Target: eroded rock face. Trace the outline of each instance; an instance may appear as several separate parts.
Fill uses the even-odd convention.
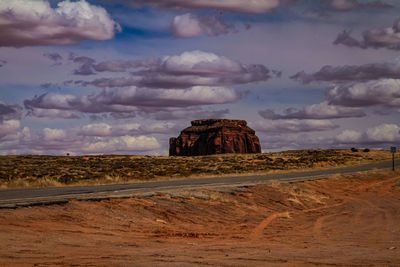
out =
[[[248,127],[246,121],[242,120],[216,119],[209,119],[205,120],[196,120],[191,122],[191,126],[183,130],[177,138],[170,138],[169,156],[189,156],[204,155],[228,153],[261,153],[261,149],[258,137],[255,135],[255,131]]]

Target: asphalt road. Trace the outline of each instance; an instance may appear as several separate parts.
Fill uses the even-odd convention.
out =
[[[63,187],[41,188],[15,189],[0,190],[0,208],[14,208],[20,206],[25,206],[39,204],[45,204],[60,203],[75,199],[98,199],[114,197],[127,197],[137,192],[155,189],[191,186],[200,186],[224,184],[238,184],[255,183],[274,179],[286,181],[300,181],[318,179],[324,176],[334,174],[340,174],[365,171],[376,169],[392,168],[392,161],[386,161],[384,162],[355,166],[303,172],[294,172],[275,174],[247,176],[222,177],[180,180],[153,182],[122,184],[95,186],[69,186]],[[394,164],[400,168],[400,159],[396,159]]]

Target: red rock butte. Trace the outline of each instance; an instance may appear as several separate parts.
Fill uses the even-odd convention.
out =
[[[261,153],[261,148],[259,140],[255,133],[255,131],[247,126],[247,122],[243,120],[217,119],[209,119],[205,120],[197,120],[191,121],[191,126],[181,131],[181,134],[176,138],[170,138],[169,156],[190,156],[205,155],[229,153]]]

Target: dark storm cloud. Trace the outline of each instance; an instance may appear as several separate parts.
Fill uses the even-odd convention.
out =
[[[319,104],[315,104],[304,107],[301,109],[289,108],[284,111],[284,114],[276,114],[273,110],[269,109],[262,110],[257,113],[265,119],[276,120],[298,119],[300,120],[308,119],[317,120],[345,118],[363,117],[367,115],[362,110],[353,108],[331,105],[327,102],[323,102]]]
[[[400,65],[397,61],[396,63],[377,63],[361,65],[352,65],[338,66],[336,67],[328,65],[321,68],[319,71],[312,74],[307,74],[304,72],[299,72],[289,78],[296,80],[305,84],[316,81],[327,82],[333,82],[337,83],[342,82],[361,82],[371,80],[375,80],[383,78],[387,78],[400,79]]]
[[[107,12],[104,8],[92,5],[83,0],[75,2],[65,1],[59,2],[54,10],[47,1],[19,0],[3,1],[0,4],[0,31],[2,35],[0,39],[0,46],[22,47],[26,46],[45,45],[61,45],[74,44],[83,40],[104,40],[114,38],[114,32],[120,30],[120,26],[116,22],[112,20]]]
[[[400,19],[397,19],[394,23],[392,27],[388,28],[380,29],[375,29],[364,31],[362,35],[362,40],[358,40],[352,37],[350,31],[344,31],[338,35],[333,44],[340,44],[351,47],[356,47],[364,49],[370,48],[374,48],[376,49],[381,48],[385,48],[395,50],[400,50]]]

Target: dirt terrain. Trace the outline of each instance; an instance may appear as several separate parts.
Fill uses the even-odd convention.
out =
[[[191,266],[215,265],[220,266],[400,266],[400,172],[376,170],[366,173],[332,176],[328,179],[289,184],[276,181],[253,185],[245,185],[171,189],[167,191],[144,193],[134,198],[96,201],[73,201],[62,205],[40,206],[0,210],[0,266]]]
[[[379,150],[360,150],[356,151],[346,150],[303,150],[253,154],[223,154],[206,156],[186,157],[138,156],[109,155],[77,156],[0,156],[0,188],[46,187],[70,185],[90,185],[169,180],[203,177],[251,174],[264,174],[274,172],[329,168],[373,162],[391,159],[391,151]]]

